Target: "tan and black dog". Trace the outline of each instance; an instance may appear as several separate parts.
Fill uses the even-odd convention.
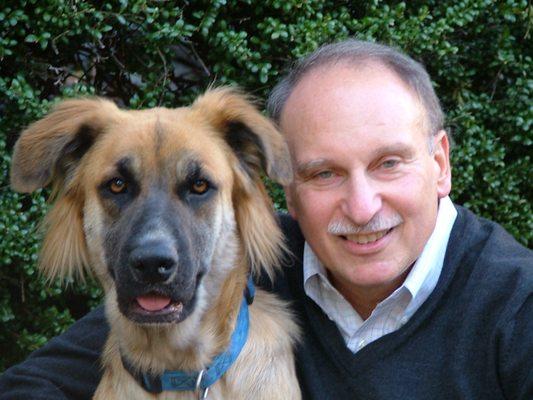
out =
[[[295,373],[292,348],[298,335],[298,329],[284,303],[271,294],[258,290],[248,309],[252,287],[246,288],[250,273],[272,275],[283,248],[282,238],[260,177],[261,170],[277,182],[286,183],[292,178],[287,147],[280,133],[244,96],[231,89],[216,89],[208,92],[189,107],[174,109],[159,108],[136,111],[119,110],[112,102],[102,99],[80,99],[63,101],[50,114],[26,128],[15,145],[11,175],[12,188],[27,193],[51,184],[54,201],[45,221],[45,237],[40,257],[40,267],[48,277],[82,275],[91,270],[106,289],[106,314],[111,328],[103,356],[104,375],[95,395],[97,399],[190,399],[207,394],[209,399],[300,399],[300,394]]]

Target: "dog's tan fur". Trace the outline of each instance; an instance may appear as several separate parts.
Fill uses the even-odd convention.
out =
[[[15,147],[11,176],[12,187],[18,191],[27,192],[52,184],[54,203],[45,220],[46,233],[40,258],[41,269],[49,278],[83,275],[89,270],[98,277],[106,292],[106,314],[111,328],[103,356],[104,375],[95,395],[96,399],[190,399],[198,397],[194,392],[164,392],[157,396],[146,393],[123,367],[120,352],[139,370],[160,373],[166,370],[201,370],[217,354],[226,348],[234,326],[249,272],[272,275],[283,248],[282,237],[271,210],[271,206],[260,178],[261,168],[274,180],[287,184],[291,176],[287,147],[275,127],[254,108],[246,98],[233,90],[217,89],[209,92],[188,108],[133,111],[119,110],[113,103],[100,99],[67,100],[56,107],[53,112],[24,131]],[[140,325],[125,317],[118,309],[115,283],[109,274],[104,255],[103,235],[107,221],[115,211],[108,209],[99,197],[98,188],[103,178],[112,172],[112,166],[119,154],[135,154],[133,169],[142,181],[151,182],[156,174],[176,174],[180,180],[180,163],[185,162],[190,152],[201,155],[205,168],[215,176],[220,189],[214,211],[220,220],[220,236],[225,240],[214,249],[213,264],[199,289],[197,308],[188,318],[177,324]],[[209,399],[300,399],[300,394],[295,374],[292,348],[298,335],[298,329],[284,303],[271,294],[258,290],[254,302],[250,307],[250,330],[248,340],[236,362],[220,380],[210,388]],[[238,155],[228,144],[227,130],[230,123],[238,123],[250,128],[263,145],[259,148],[252,142],[241,143]],[[80,158],[72,156],[64,150],[84,128],[93,143]]]

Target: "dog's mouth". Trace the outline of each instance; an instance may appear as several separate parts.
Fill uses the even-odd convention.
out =
[[[198,290],[203,274],[198,274],[194,283],[189,285],[165,284],[164,285],[154,284],[117,285],[117,301],[120,312],[127,318],[133,322],[140,324],[168,324],[179,323],[183,321],[194,312],[196,305],[196,301]]]
[[[189,306],[181,301],[172,299],[170,296],[155,292],[150,292],[136,297],[129,301],[124,314],[132,321],[142,324],[173,323],[180,322],[186,318],[190,313],[190,303]]]
[[[145,313],[149,315],[161,314],[165,314],[171,312],[181,312],[183,308],[183,304],[180,302],[173,302],[171,298],[167,296],[160,295],[156,293],[152,293],[137,297],[134,301],[134,309],[137,304],[136,311],[140,313]]]

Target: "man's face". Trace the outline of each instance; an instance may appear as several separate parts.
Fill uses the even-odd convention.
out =
[[[290,96],[281,115],[281,127],[288,140],[295,172],[295,180],[286,190],[289,210],[300,225],[306,240],[328,270],[333,283],[343,294],[357,289],[392,292],[403,281],[410,267],[420,254],[435,226],[439,198],[449,194],[451,184],[447,137],[443,131],[430,140],[424,111],[415,94],[392,72],[374,62],[358,69],[341,64],[319,67],[309,73],[299,82]],[[434,144],[433,153],[429,152],[428,139]]]

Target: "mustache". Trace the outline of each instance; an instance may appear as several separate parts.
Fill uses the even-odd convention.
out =
[[[328,233],[336,235],[348,235],[353,234],[377,232],[390,229],[404,222],[403,219],[399,214],[394,214],[391,216],[384,217],[378,214],[372,218],[369,222],[364,225],[359,225],[354,223],[347,218],[343,218],[331,221],[328,226]]]

